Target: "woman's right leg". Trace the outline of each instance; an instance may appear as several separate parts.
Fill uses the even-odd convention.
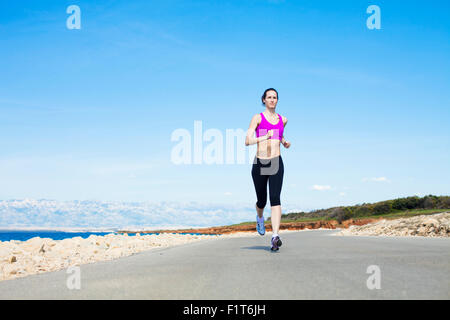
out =
[[[257,197],[256,209],[257,213],[256,224],[256,230],[261,236],[265,235],[265,229],[263,213],[267,200],[267,184],[268,176],[262,175],[261,172],[260,162],[259,160],[254,163],[252,170],[252,176],[254,184]]]
[[[261,218],[263,217],[264,208],[260,209],[260,207],[259,209],[256,203],[255,205],[258,217]]]
[[[256,209],[258,216],[261,218],[263,215],[264,208],[267,202],[267,187],[268,175],[261,175],[261,169],[259,161],[253,164],[252,171],[252,176],[255,189],[257,198]]]

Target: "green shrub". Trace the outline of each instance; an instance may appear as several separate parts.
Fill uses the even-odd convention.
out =
[[[412,197],[401,198],[379,202],[372,204],[366,204],[344,207],[336,207],[325,209],[320,209],[307,212],[302,212],[283,214],[282,219],[320,218],[335,219],[340,223],[345,220],[349,219],[353,217],[357,217],[386,214],[392,213],[396,211],[404,211],[414,209],[450,209],[450,196],[439,196],[430,195],[420,198],[416,196]]]
[[[391,206],[386,202],[376,204],[373,208],[373,214],[375,215],[386,214],[391,212]]]
[[[352,213],[350,209],[347,207],[335,207],[337,208],[333,208],[329,215],[329,218],[337,220],[338,223],[341,224],[343,220],[344,221],[349,219],[352,217]]]
[[[367,205],[361,205],[363,206],[358,206],[354,211],[354,216],[357,217],[368,216],[372,213],[370,209]]]

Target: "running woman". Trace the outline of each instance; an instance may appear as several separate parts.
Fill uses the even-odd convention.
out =
[[[272,235],[271,246],[271,251],[277,251],[282,244],[280,237],[278,234],[281,220],[281,211],[280,195],[282,186],[284,171],[284,167],[280,152],[280,142],[286,148],[290,147],[290,142],[286,141],[283,135],[285,127],[288,119],[275,112],[278,100],[278,93],[274,88],[268,88],[262,96],[261,100],[265,108],[264,112],[254,115],[250,123],[245,142],[246,146],[257,144],[257,151],[251,171],[257,198],[256,206],[257,220],[256,227],[259,234],[264,236],[265,230],[263,213],[267,200],[267,183],[269,183],[269,196],[271,208]],[[256,138],[253,136],[256,131]]]

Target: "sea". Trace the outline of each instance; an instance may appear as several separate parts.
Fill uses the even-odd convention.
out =
[[[87,238],[91,235],[103,236],[115,232],[66,232],[62,231],[42,230],[0,230],[0,241],[8,241],[12,240],[25,241],[35,237],[45,238],[49,238],[55,240],[62,240],[68,238],[78,237]]]
[[[116,232],[70,232],[64,231],[42,230],[0,230],[0,241],[9,241],[13,240],[20,241],[26,241],[32,238],[36,237],[45,238],[49,238],[55,240],[61,240],[69,238],[80,237],[85,239],[92,235],[100,236],[104,236],[108,234],[121,234]],[[180,234],[201,235],[198,233],[182,233]],[[152,234],[159,235],[159,233],[145,233],[145,235],[150,235]],[[128,233],[129,236],[133,236],[138,233]],[[139,234],[144,235],[144,232]]]

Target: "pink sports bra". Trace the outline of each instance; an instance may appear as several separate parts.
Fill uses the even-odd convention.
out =
[[[272,139],[277,139],[281,141],[283,136],[284,126],[283,121],[281,115],[277,114],[279,118],[279,119],[278,123],[274,125],[272,124],[265,118],[263,113],[261,113],[261,121],[257,128],[256,129],[256,137],[262,136],[266,135],[269,130],[273,130],[273,135],[269,138]]]

